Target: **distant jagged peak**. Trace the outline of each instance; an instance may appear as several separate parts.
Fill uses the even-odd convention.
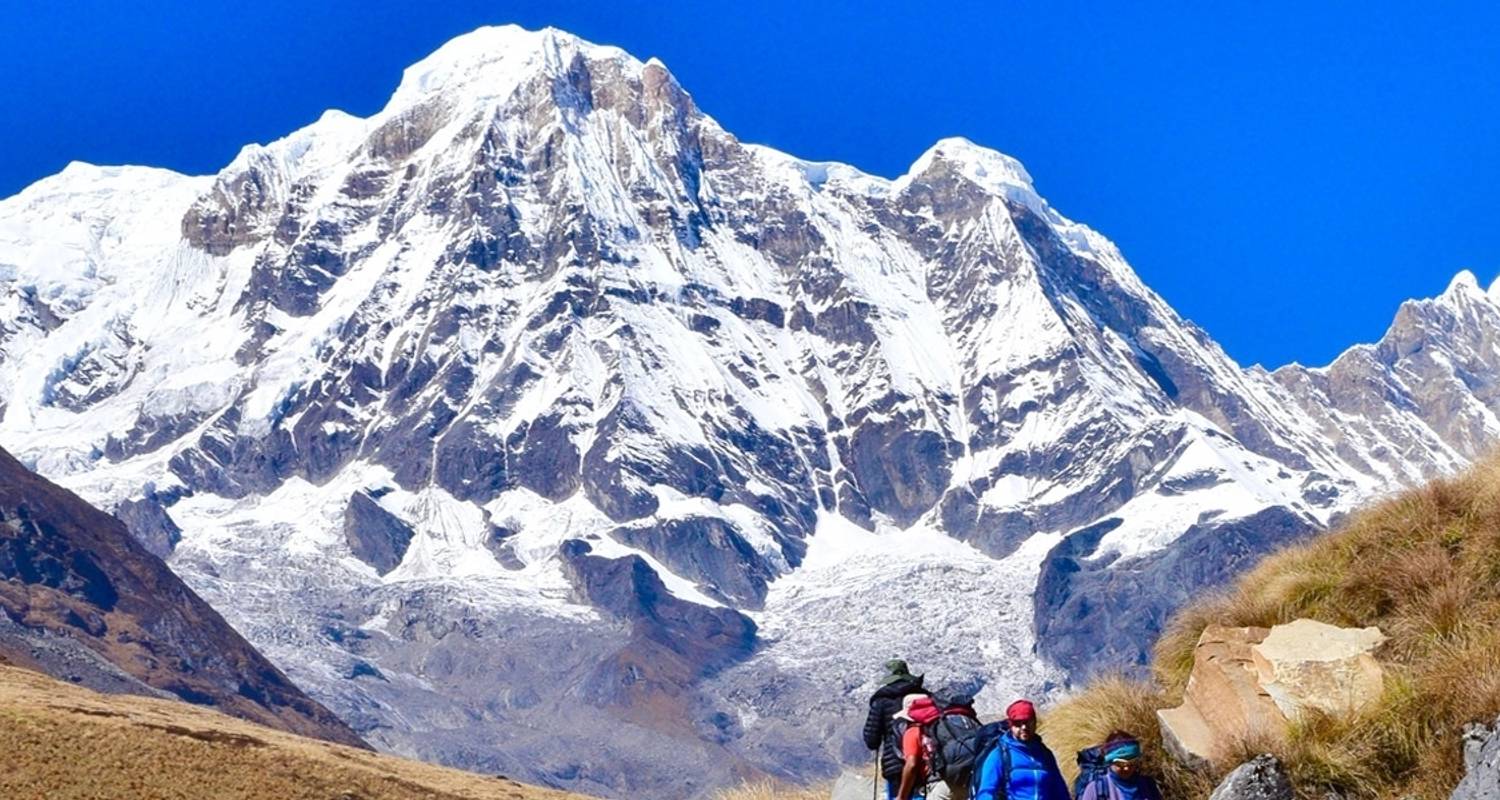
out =
[[[371,136],[380,136],[384,126],[440,128],[449,121],[461,121],[513,96],[518,89],[542,75],[569,81],[579,55],[590,64],[610,64],[649,93],[660,87],[685,98],[686,94],[662,62],[655,58],[643,63],[618,47],[594,44],[551,26],[534,32],[516,25],[486,26],[454,38],[403,71],[403,78],[383,108],[369,117],[358,117],[337,109],[326,110],[317,120],[273,142],[245,146],[221,174],[234,175],[253,167],[291,179],[344,166]]]
[[[833,161],[813,161],[800,159],[769,147],[748,145],[764,157],[792,166],[802,172],[812,188],[820,188],[827,183],[840,183],[861,193],[884,195],[898,193],[914,184],[920,184],[934,167],[940,165],[952,167],[959,174],[991,194],[1002,195],[1024,192],[1040,204],[1045,205],[1036,195],[1031,176],[1019,160],[995,150],[981,146],[964,137],[955,136],[940,139],[915,160],[904,174],[894,179],[888,179],[869,174],[851,165]]]
[[[1436,299],[1440,301],[1465,299],[1470,300],[1483,300],[1500,305],[1500,275],[1491,281],[1487,287],[1482,284],[1474,271],[1468,267],[1458,271],[1449,282],[1443,293]]]
[[[1402,313],[1425,307],[1445,307],[1460,315],[1475,313],[1487,316],[1495,313],[1500,305],[1500,280],[1492,282],[1488,290],[1481,285],[1476,275],[1472,270],[1465,268],[1457,272],[1440,295],[1426,300],[1414,299],[1402,304]],[[1398,313],[1398,322],[1403,314]]]
[[[277,173],[291,176],[309,172],[329,166],[346,158],[350,150],[367,134],[371,127],[371,120],[354,116],[337,109],[328,109],[314,122],[287,135],[266,144],[250,144],[243,147],[223,172],[232,174],[254,166],[268,167]]]
[[[1440,296],[1435,300],[1452,304],[1464,302],[1483,302],[1500,306],[1500,276],[1490,282],[1487,288],[1481,284],[1477,276],[1473,270],[1466,268],[1456,273]]]
[[[1449,297],[1470,296],[1483,297],[1486,293],[1480,288],[1478,280],[1474,272],[1468,269],[1461,269],[1450,281],[1442,295],[1445,298]]]

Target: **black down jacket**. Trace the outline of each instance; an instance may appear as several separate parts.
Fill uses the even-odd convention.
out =
[[[880,749],[880,766],[882,775],[889,780],[899,780],[904,766],[904,760],[899,751],[889,740],[894,714],[901,710],[903,697],[910,694],[930,694],[923,688],[921,675],[910,679],[903,679],[881,687],[870,698],[869,710],[863,732],[865,744],[871,750]]]

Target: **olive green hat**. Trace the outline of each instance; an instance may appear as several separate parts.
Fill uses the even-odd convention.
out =
[[[892,659],[885,662],[885,668],[888,674],[881,680],[881,685],[888,685],[900,680],[907,679],[915,679],[918,677],[912,675],[906,662],[900,659]]]

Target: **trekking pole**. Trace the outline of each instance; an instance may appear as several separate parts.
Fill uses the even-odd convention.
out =
[[[879,752],[877,749],[877,758],[875,759],[874,774],[874,778],[872,784],[872,800],[879,800],[878,793],[881,775]]]

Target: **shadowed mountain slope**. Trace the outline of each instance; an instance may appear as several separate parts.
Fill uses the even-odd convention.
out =
[[[61,678],[105,690],[171,696],[288,731],[350,745],[365,745],[359,737],[327,709],[306,696],[127,531],[124,524],[27,470],[9,454],[0,449],[0,651],[10,662],[43,670]]]

